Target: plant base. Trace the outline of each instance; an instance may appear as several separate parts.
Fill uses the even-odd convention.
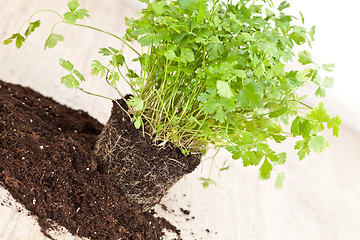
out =
[[[200,163],[201,155],[184,155],[179,149],[167,144],[161,147],[154,144],[150,137],[134,127],[130,119],[124,111],[114,102],[110,118],[99,138],[95,146],[95,152],[99,159],[99,165],[102,172],[111,176],[118,187],[123,194],[127,198],[129,203],[137,206],[143,211],[147,211],[162,199],[171,187],[185,175],[193,171]],[[126,109],[128,109],[124,101],[120,100],[120,104]]]

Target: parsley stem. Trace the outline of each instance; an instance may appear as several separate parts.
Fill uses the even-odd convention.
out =
[[[73,24],[70,25],[72,25],[88,28],[93,30],[101,32],[114,37],[120,40],[121,41],[133,51],[138,55],[141,56],[141,54],[130,45],[127,43],[125,39],[118,36],[109,32],[99,29],[98,28],[87,25],[75,23]],[[69,24],[71,23],[67,23]]]
[[[302,102],[298,102],[304,106],[308,107],[310,109],[314,109],[312,107]]]
[[[120,97],[124,98],[124,97],[121,93],[116,86],[117,85],[112,85],[109,81],[108,75],[109,71],[108,69],[106,76],[106,81],[108,85],[112,87],[112,88],[116,90]]]
[[[51,33],[53,33],[54,28],[59,24],[64,23],[63,21],[59,22],[58,22],[53,25],[51,29]]]
[[[21,30],[27,22],[30,22],[34,15],[35,15],[41,12],[50,12],[54,13],[59,16],[63,21],[65,19],[57,12],[53,10],[47,9],[42,9],[44,10],[39,10],[32,14],[23,24],[20,28],[19,33]]]
[[[98,97],[104,98],[112,101],[116,103],[120,108],[121,109],[127,114],[130,119],[131,119],[131,116],[130,115],[115,99],[105,96],[89,92],[81,88],[78,88],[78,89],[87,94]]]
[[[136,91],[136,89],[135,89],[133,84],[130,83],[122,73],[119,67],[117,67],[117,70],[120,75],[126,83],[130,86],[132,90],[134,95],[135,95]]]

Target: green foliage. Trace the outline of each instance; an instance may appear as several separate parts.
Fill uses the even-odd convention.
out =
[[[28,27],[25,32],[25,37],[27,38],[31,33],[35,31],[35,29],[39,27],[40,25],[40,20],[38,20],[34,22],[30,22]]]
[[[15,39],[16,45],[17,48],[21,48],[21,47],[23,44],[25,40],[25,39],[21,34],[17,33],[14,34],[3,42],[4,45],[8,45],[8,44],[12,43],[13,39],[14,41]]]
[[[304,139],[296,142],[295,149],[299,150],[298,153],[300,160],[304,159],[306,156],[310,154],[310,149],[317,153],[320,153],[326,149],[324,148],[330,145],[323,136],[319,136],[318,133],[323,131],[325,129],[324,124],[326,123],[328,128],[333,128],[333,135],[337,137],[338,135],[339,127],[341,123],[339,116],[332,118],[321,101],[317,106],[310,111],[304,116],[299,116],[292,122],[291,131],[294,137],[300,136]]]
[[[285,176],[284,172],[280,172],[282,173],[278,173],[277,176],[275,183],[275,187],[278,188],[282,188],[285,177]]]
[[[216,182],[210,178],[208,178],[200,177],[199,180],[202,181],[202,185],[205,189],[207,188],[211,185],[217,186]]]
[[[74,67],[72,63],[68,61],[61,58],[59,60],[60,64],[65,70],[69,71],[69,74],[66,75],[61,78],[61,83],[63,83],[66,87],[71,88],[79,88],[80,83],[78,82],[85,81],[85,78],[78,70],[74,69]]]
[[[294,147],[297,151],[300,161],[312,152],[321,153],[329,144],[320,134],[326,128],[332,129],[334,136],[338,136],[341,121],[339,116],[332,118],[321,102],[314,109],[302,102],[304,98],[297,95],[297,90],[308,84],[319,86],[314,95],[324,97],[327,89],[333,86],[333,78],[320,76],[321,71],[333,71],[335,65],[329,64],[316,65],[309,51],[298,52],[298,60],[307,69],[287,71],[285,67],[286,63],[294,60],[294,46],[299,45],[310,45],[314,38],[315,26],[308,30],[304,27],[292,24],[294,17],[285,12],[291,5],[284,0],[279,6],[273,6],[272,1],[260,0],[241,0],[236,3],[219,1],[195,0],[140,0],[148,5],[137,19],[127,19],[128,27],[124,38],[90,26],[78,24],[77,20],[89,16],[87,10],[79,9],[78,0],[71,0],[68,4],[69,11],[62,15],[57,13],[63,23],[92,29],[116,38],[122,42],[122,48],[105,47],[100,49],[99,53],[106,61],[93,60],[91,64],[91,74],[103,79],[123,97],[117,85],[121,79],[131,87],[133,96],[127,101],[134,125],[153,137],[154,142],[169,142],[178,147],[185,153],[204,153],[208,145],[226,149],[231,152],[234,159],[241,159],[243,166],[258,166],[260,179],[268,179],[275,168],[285,163],[286,153],[277,153],[268,146],[270,141],[281,143],[291,136],[299,138]],[[77,88],[89,94],[79,86],[86,78],[68,61],[60,59],[60,65],[69,73],[60,79],[69,88]],[[15,40],[19,49],[27,37],[40,25],[40,21],[32,22],[28,19],[29,25],[24,37],[18,32],[3,42],[8,44]],[[130,47],[138,56],[131,61],[139,63],[140,71],[129,68],[128,62],[123,55],[123,47]],[[64,39],[62,35],[53,33],[56,22],[45,44],[45,48],[51,48]],[[280,188],[285,177],[283,173],[278,173],[275,186]],[[200,179],[205,187],[216,183],[209,177]],[[137,42],[143,47],[140,53],[131,47],[131,42]],[[290,133],[284,129],[287,123],[291,123]],[[304,18],[301,13],[301,19],[304,24]],[[229,168],[224,166],[219,171]]]
[[[71,12],[66,12],[63,17],[67,22],[71,24],[75,24],[78,19],[82,19],[85,17],[89,17],[88,10],[84,9],[78,9],[79,5],[78,1],[76,0],[72,0],[68,3],[68,7],[70,11]]]
[[[299,52],[298,56],[299,54],[299,62],[304,65],[311,63],[313,63],[312,57],[310,52],[309,52],[305,50],[301,52]]]
[[[12,35],[12,36],[5,40],[3,42],[4,45],[8,45],[8,44],[12,43],[13,40],[15,40],[15,44],[17,48],[21,48],[21,47],[26,39],[31,33],[35,31],[35,29],[39,27],[40,25],[40,20],[38,20],[34,22],[29,22],[29,25],[24,34],[25,36],[25,37],[20,34],[21,33],[16,33]]]
[[[56,46],[58,42],[63,41],[64,41],[64,39],[63,35],[59,34],[51,33],[47,39],[45,43],[45,44],[44,48],[46,49],[48,48],[52,48]]]

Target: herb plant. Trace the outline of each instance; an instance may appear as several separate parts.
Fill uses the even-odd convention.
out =
[[[303,70],[285,71],[285,63],[293,61],[295,56],[293,49],[295,45],[310,45],[314,38],[315,26],[309,30],[292,23],[295,17],[286,14],[286,9],[291,5],[285,1],[275,8],[271,0],[241,0],[235,3],[230,0],[225,3],[218,0],[139,0],[147,4],[147,8],[143,9],[139,19],[127,19],[126,35],[122,37],[91,26],[78,23],[78,20],[89,16],[88,11],[80,8],[77,0],[73,0],[68,3],[69,11],[62,15],[51,10],[41,10],[53,12],[59,16],[60,21],[55,23],[45,44],[45,48],[51,48],[64,39],[62,35],[54,32],[58,24],[68,24],[92,29],[116,38],[120,41],[118,48],[108,47],[101,48],[99,52],[106,60],[94,60],[91,65],[91,73],[101,78],[123,98],[121,91],[117,85],[122,78],[132,88],[132,96],[127,102],[131,107],[127,112],[134,122],[135,128],[140,128],[147,134],[151,135],[156,144],[170,143],[180,148],[184,154],[193,153],[204,153],[208,145],[226,149],[232,153],[233,159],[241,159],[244,166],[260,166],[260,179],[268,179],[276,165],[285,164],[286,153],[276,153],[268,144],[271,140],[280,143],[290,137],[300,137],[295,145],[300,161],[312,151],[320,153],[329,145],[325,138],[318,134],[326,128],[332,129],[334,136],[338,136],[339,126],[341,122],[339,116],[332,118],[321,101],[315,108],[303,103],[305,97],[297,95],[296,90],[310,83],[318,85],[315,96],[325,97],[325,89],[332,86],[334,79],[328,77],[320,78],[319,71],[333,71],[334,64],[314,64],[310,51],[299,52],[298,61],[307,67]],[[76,88],[86,93],[99,96],[83,89],[80,84],[87,79],[68,60],[60,59],[60,65],[70,73],[60,79],[69,88]],[[18,48],[40,24],[40,20],[31,21],[38,11],[27,20],[28,26],[23,36],[21,30],[3,42],[8,45],[14,40]],[[124,47],[132,49],[137,57],[131,61],[139,62],[140,70],[131,69],[122,53]],[[276,184],[280,186],[284,177],[284,173],[278,173]],[[142,47],[141,51],[134,50],[131,42],[138,42]],[[209,178],[201,178],[205,187],[214,182]],[[115,100],[105,96],[101,96],[108,99]]]

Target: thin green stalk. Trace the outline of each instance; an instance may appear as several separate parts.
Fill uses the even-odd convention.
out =
[[[81,88],[77,88],[81,91],[87,94],[94,96],[99,97],[110,100],[114,102],[127,114],[130,119],[131,119],[131,117],[129,113],[114,99],[109,97],[93,93],[87,91]]]
[[[48,9],[42,9],[44,10],[39,10],[32,14],[21,26],[19,30],[19,32],[20,32],[22,28],[23,28],[26,23],[30,22],[33,17],[37,14],[41,12],[50,12],[54,13],[59,16],[63,21],[64,19],[60,14],[55,11]]]
[[[122,73],[119,67],[117,67],[117,69],[120,75],[126,82],[130,87],[132,89],[134,96],[136,92],[136,91],[133,85],[133,84],[130,83]]]
[[[139,56],[141,56],[141,54],[130,45],[129,44],[125,39],[116,35],[101,29],[87,25],[75,23],[73,24],[68,23],[68,24],[77,26],[91,29],[96,31],[101,32],[116,38],[121,41],[128,47],[133,51]]]
[[[305,106],[310,109],[312,109],[314,108],[302,102],[298,102],[301,104],[304,106]]]
[[[108,79],[108,75],[109,71],[108,70],[105,78],[107,83],[107,84],[111,86],[111,87],[115,89],[121,98],[124,98],[123,94],[118,90],[118,88],[111,84]]]

